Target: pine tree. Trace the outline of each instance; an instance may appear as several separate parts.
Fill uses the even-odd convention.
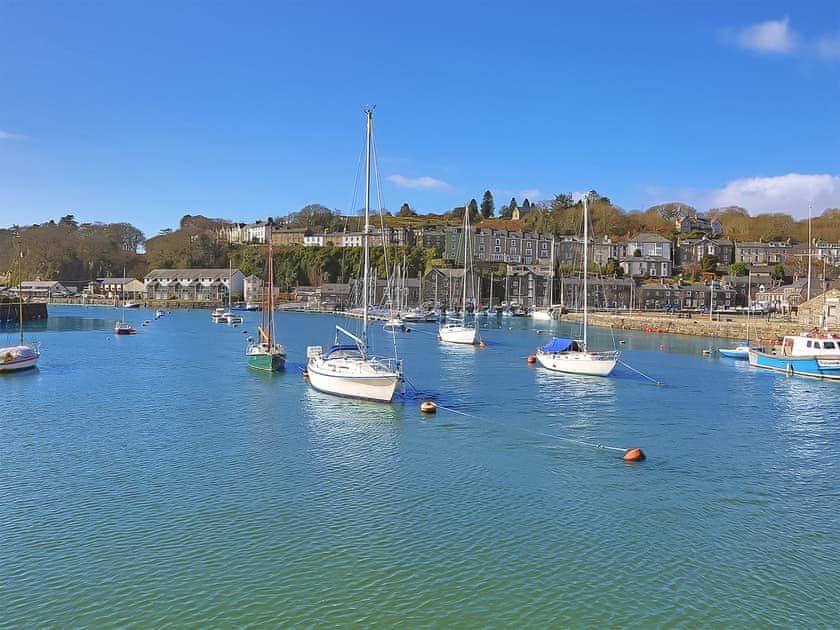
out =
[[[486,219],[492,218],[494,216],[495,210],[494,202],[492,194],[489,190],[486,190],[483,196],[483,199],[481,205],[481,212],[482,216]]]

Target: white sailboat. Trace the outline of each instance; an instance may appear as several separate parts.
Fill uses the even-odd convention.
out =
[[[469,207],[467,203],[464,209],[464,274],[462,282],[462,300],[460,317],[450,316],[447,308],[447,316],[445,320],[439,327],[438,337],[440,341],[444,342],[471,345],[475,344],[477,331],[474,318],[472,324],[466,322],[467,292],[467,284],[471,269],[472,252],[469,225]]]
[[[542,367],[554,371],[584,375],[607,376],[612,372],[620,357],[620,352],[616,350],[595,352],[588,349],[588,287],[587,283],[588,251],[588,211],[587,198],[583,197],[584,225],[583,238],[584,242],[583,269],[583,308],[582,339],[571,339],[553,338],[550,343],[537,348],[536,359]]]
[[[22,285],[20,270],[18,273],[18,318],[19,338],[17,344],[8,346],[0,347],[0,373],[13,372],[36,367],[37,362],[40,356],[40,347],[36,344],[25,342],[23,331],[23,298],[21,290]]]
[[[126,320],[125,313],[126,304],[123,300],[122,319],[115,321],[114,334],[119,335],[131,335],[136,334],[136,330],[133,326],[132,323]],[[124,267],[123,279],[125,279],[126,272]]]
[[[369,246],[370,222],[369,218],[373,124],[372,119],[372,109],[367,109],[366,144],[365,222],[363,237],[364,254],[362,331],[360,336],[355,335],[340,326],[336,325],[336,343],[325,350],[322,346],[307,346],[307,374],[310,385],[316,390],[335,395],[390,403],[398,386],[403,382],[402,363],[398,358],[388,359],[368,355],[367,337],[369,294],[368,288],[370,267]],[[338,343],[340,335],[353,343]]]
[[[236,325],[244,323],[244,317],[238,314],[233,312],[232,307],[232,261],[229,259],[229,280],[227,290],[228,288],[228,305],[226,310],[221,314],[221,321],[224,321],[230,325]]]
[[[537,307],[532,311],[531,316],[534,320],[550,320],[554,318],[553,297],[554,273],[554,238],[552,238],[550,257],[550,267],[549,277],[547,281],[546,300],[546,304],[542,307]]]

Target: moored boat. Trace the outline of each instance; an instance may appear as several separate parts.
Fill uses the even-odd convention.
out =
[[[781,344],[771,346],[765,351],[752,348],[748,351],[750,366],[783,373],[790,376],[800,376],[840,382],[840,335],[813,333],[803,333],[799,335],[787,335],[783,337]]]

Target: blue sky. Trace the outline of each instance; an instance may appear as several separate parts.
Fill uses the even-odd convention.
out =
[[[406,202],[419,212],[443,212],[492,190],[498,208],[515,199],[548,200],[558,193],[597,190],[628,211],[667,201],[684,201],[701,209],[738,203],[754,214],[779,211],[804,218],[811,203],[816,215],[840,202],[840,2],[417,2],[169,2],[0,0],[0,227],[41,222],[73,213],[80,221],[131,222],[150,238],[188,213],[244,221],[293,212],[312,202],[352,213],[355,178],[364,132],[364,104],[376,104],[375,125],[384,206],[395,211]]]

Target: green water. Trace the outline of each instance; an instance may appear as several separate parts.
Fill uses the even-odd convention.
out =
[[[527,365],[526,356],[563,326],[515,319],[481,329],[486,349],[440,345],[431,326],[420,325],[395,340],[410,383],[404,396],[391,406],[339,399],[312,391],[301,375],[306,345],[330,343],[335,317],[281,313],[276,323],[288,357],[284,373],[264,373],[245,367],[246,336],[256,332],[258,313],[237,328],[211,323],[207,312],[175,312],[139,327],[152,313],[137,312],[138,335],[118,338],[110,332],[119,312],[101,308],[51,308],[49,321],[27,331],[43,345],[39,370],[0,377],[0,602],[0,627],[476,627],[835,627],[840,616],[839,386],[756,372],[743,363],[700,356],[709,340],[622,333],[623,360],[651,379],[620,365],[610,379],[568,377]],[[642,447],[649,459],[636,465],[622,462],[620,448]],[[431,397],[442,407],[435,416],[422,416],[418,404]],[[378,351],[391,352],[393,342],[372,328]],[[594,343],[612,344],[608,331],[600,331]]]

